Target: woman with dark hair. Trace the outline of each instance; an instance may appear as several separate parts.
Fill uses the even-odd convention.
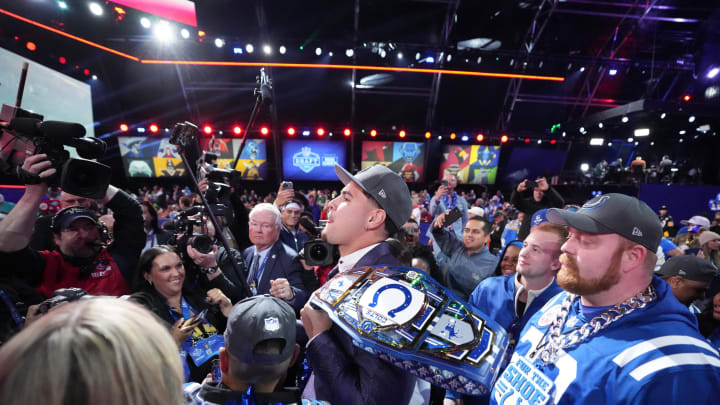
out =
[[[720,278],[717,277],[712,280],[709,287],[707,296],[710,297],[706,308],[701,313],[697,314],[698,322],[698,328],[701,334],[709,340],[716,349],[720,349]]]
[[[230,300],[218,289],[208,290],[206,298],[188,288],[184,288],[185,271],[181,258],[171,247],[162,245],[147,249],[139,258],[135,293],[131,295],[130,299],[143,305],[149,309],[164,321],[170,329],[171,334],[179,348],[185,364],[185,376],[187,381],[201,382],[211,370],[212,359],[217,357],[219,349],[224,343],[222,333],[225,328],[228,315],[232,306]]]
[[[494,273],[494,276],[510,275],[515,273],[520,251],[522,248],[522,241],[515,240],[508,243],[501,252],[499,260]]]

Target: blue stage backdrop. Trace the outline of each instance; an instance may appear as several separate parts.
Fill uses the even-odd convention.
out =
[[[334,166],[336,162],[345,168],[346,163],[346,148],[344,142],[330,141],[292,140],[285,140],[282,146],[283,178],[287,180],[307,180],[336,181],[337,177],[334,171]]]
[[[676,226],[681,226],[679,221],[688,219],[695,215],[706,215],[710,220],[714,216],[709,203],[712,200],[717,200],[720,190],[719,186],[664,185],[654,184],[642,184],[638,197],[649,205],[653,210],[657,211],[662,204],[667,205],[669,214],[673,217]]]
[[[516,184],[525,179],[534,179],[541,176],[548,176],[548,181],[551,175],[558,174],[562,171],[567,155],[567,150],[548,149],[537,147],[531,147],[516,146],[512,148],[510,158],[504,166],[500,168],[502,175],[500,181],[504,183]]]

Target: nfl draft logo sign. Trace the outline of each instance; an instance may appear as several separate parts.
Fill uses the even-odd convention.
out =
[[[320,158],[319,154],[312,152],[310,147],[303,147],[300,152],[295,153],[292,160],[293,166],[297,167],[304,172],[308,173],[315,168],[320,166]]]

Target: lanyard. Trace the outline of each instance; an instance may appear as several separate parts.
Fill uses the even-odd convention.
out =
[[[253,284],[259,285],[261,278],[263,274],[266,263],[270,255],[270,254],[269,250],[265,255],[265,257],[261,264],[260,264],[256,273],[257,274],[249,274],[248,279],[248,283]],[[254,267],[255,263],[253,261],[251,268]],[[255,280],[251,280],[251,276],[255,278]]]

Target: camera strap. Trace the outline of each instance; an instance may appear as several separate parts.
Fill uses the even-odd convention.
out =
[[[23,169],[20,165],[16,169],[16,174],[19,180],[23,182],[23,184],[30,185],[41,184],[44,180],[39,176]]]

